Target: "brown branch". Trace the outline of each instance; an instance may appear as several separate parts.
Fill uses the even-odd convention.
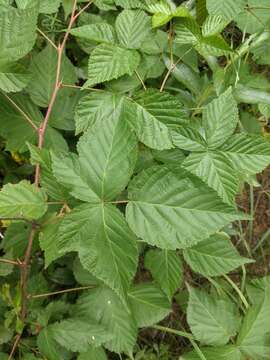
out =
[[[93,286],[87,286],[74,288],[68,289],[52,292],[41,294],[32,295],[28,295],[28,298],[31,299],[36,299],[50,296],[54,296],[55,295],[67,293],[79,291],[92,289],[96,287],[92,285]]]
[[[66,43],[70,33],[70,31],[74,23],[80,14],[89,7],[92,1],[85,6],[76,14],[77,0],[74,0],[73,7],[70,19],[67,30],[61,43],[58,45],[57,50],[58,55],[57,66],[54,89],[48,106],[46,114],[42,122],[38,128],[26,114],[25,114],[28,121],[34,128],[37,132],[38,136],[38,148],[41,149],[43,148],[44,140],[51,113],[59,90],[60,90],[62,81],[61,76],[61,70],[62,60]],[[22,322],[24,323],[27,315],[27,308],[29,297],[27,291],[29,268],[33,243],[36,234],[37,228],[36,224],[32,224],[32,229],[30,233],[26,250],[24,256],[24,260],[20,263],[21,271],[21,280],[20,278],[22,300],[20,316]],[[18,334],[15,341],[8,359],[12,359],[21,338],[21,334]],[[40,167],[38,163],[35,168],[35,176],[34,183],[38,188],[40,181]],[[20,108],[16,107],[18,111],[24,114]]]
[[[30,117],[15,103],[7,94],[3,93],[3,94],[16,109],[25,119],[32,127],[35,131],[38,131],[38,128]]]

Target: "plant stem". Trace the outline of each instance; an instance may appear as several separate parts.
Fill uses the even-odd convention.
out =
[[[253,220],[254,214],[254,190],[253,185],[250,185],[250,211],[251,219],[249,223],[249,239],[250,243],[252,242],[253,234],[253,226],[254,218]]]
[[[0,263],[4,263],[12,265],[21,266],[21,264],[14,260],[4,259],[5,258],[0,258]]]
[[[12,360],[14,354],[19,343],[21,338],[21,334],[17,334],[15,340],[11,351],[9,355],[8,360]]]
[[[187,332],[182,331],[169,328],[158,325],[153,325],[152,328],[165,332],[171,333],[185,338],[194,340],[194,338],[192,334]]]
[[[139,71],[135,70],[135,73],[141,83],[144,90],[146,91],[147,89],[145,84],[142,78],[138,72]]]
[[[37,28],[37,30],[50,44],[52,46],[57,50],[57,47],[54,43],[41,29]]]
[[[31,126],[35,131],[38,131],[38,128],[30,117],[15,103],[7,94],[3,93],[2,93],[16,109],[25,119]]]
[[[262,246],[262,245],[265,241],[266,240],[270,237],[270,227],[262,236],[260,240],[258,242],[254,248],[253,250],[252,248],[252,252],[256,252],[258,249],[258,248]]]
[[[55,295],[67,293],[79,291],[91,289],[95,288],[95,286],[83,286],[85,287],[80,287],[68,289],[52,292],[41,294],[32,295],[28,295],[28,298],[31,299],[43,298],[44,297],[53,296]]]
[[[162,331],[177,335],[183,337],[187,338],[190,342],[194,348],[198,355],[201,360],[207,360],[197,344],[194,339],[193,335],[189,333],[173,329],[157,325],[155,325],[151,327],[153,328]]]
[[[250,308],[249,307],[249,305],[244,295],[237,285],[226,275],[223,275],[224,277],[227,281],[237,293],[238,294],[246,309]]]

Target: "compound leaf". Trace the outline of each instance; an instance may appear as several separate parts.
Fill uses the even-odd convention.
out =
[[[98,123],[92,128],[81,138],[78,144],[78,150],[79,156],[72,154],[60,156],[53,155],[53,168],[54,174],[60,183],[69,188],[73,196],[83,201],[92,202],[100,202],[100,199],[105,200],[112,200],[125,188],[133,171],[136,162],[137,154],[137,141],[135,135],[130,129],[127,123],[126,124],[116,111],[113,118],[108,121],[104,119],[103,124]]]

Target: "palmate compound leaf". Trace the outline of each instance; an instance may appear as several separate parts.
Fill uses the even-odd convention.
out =
[[[199,177],[210,187],[215,189],[224,202],[233,205],[235,196],[239,188],[241,173],[256,174],[265,168],[270,162],[270,144],[260,136],[255,136],[244,134],[233,134],[237,125],[238,119],[238,113],[236,103],[229,88],[228,90],[207,105],[203,113],[203,120],[202,124],[205,132],[205,140],[196,130],[185,127],[179,127],[173,130],[172,135],[174,145],[182,149],[193,152],[185,160],[182,166],[191,173]]]
[[[135,274],[138,260],[138,253],[136,239],[134,235],[130,230],[123,216],[119,210],[112,205],[108,204],[90,205],[86,204],[77,207],[63,219],[56,235],[57,239],[58,255],[61,256],[68,252],[74,251],[78,252],[81,263],[85,269],[89,271],[96,277],[101,280],[118,293],[122,300],[125,301],[126,293]]]
[[[170,301],[164,293],[160,289],[157,285],[150,283],[145,283],[141,284],[135,285],[129,290],[128,295],[130,302],[130,306],[134,317],[138,326],[141,327],[151,326],[165,318],[171,311],[171,305]]]
[[[134,346],[135,346],[137,335],[137,325],[132,312],[124,306],[118,296],[110,289],[106,287],[99,287],[88,292],[80,296],[74,308],[74,315],[89,321],[94,320],[107,328],[108,332],[113,334],[115,336],[112,340],[105,343],[106,348],[117,353],[125,352],[131,354]]]
[[[136,133],[140,141],[152,148],[160,150],[172,148],[173,146],[169,127],[174,125],[185,124],[187,120],[181,102],[171,95],[165,92],[160,93],[157,89],[148,89],[147,91],[135,93],[133,97],[122,96],[118,94],[107,92],[102,92],[92,93],[82,98],[77,106],[75,114],[76,132],[84,131],[91,127],[96,123],[101,123],[102,120],[109,121],[113,117],[119,117],[128,124]]]
[[[66,155],[59,155],[53,154],[52,159],[52,166],[54,174],[59,182],[65,186],[70,190],[71,195],[83,201],[93,203],[98,203],[102,200],[113,200],[126,186],[133,172],[137,157],[137,141],[135,135],[124,120],[116,110],[110,121],[104,118],[103,123],[97,123],[94,127],[89,129],[81,138],[77,146],[78,150],[79,156],[71,153]]]
[[[138,66],[140,62],[140,54],[136,50],[132,50],[126,49],[116,45],[108,44],[101,44],[96,47],[92,52],[89,59],[88,70],[88,79],[84,86],[85,87],[89,87],[94,85],[100,83],[114,79],[116,79],[126,74],[132,75]]]
[[[145,260],[145,266],[151,273],[154,279],[170,300],[177,289],[181,286],[183,275],[183,271],[182,262],[179,256],[175,251],[165,250],[160,250],[150,250],[146,253]]]
[[[47,211],[46,197],[45,193],[29,182],[24,180],[17,184],[5,184],[0,192],[0,217],[23,217],[29,219],[37,219],[41,217]]]
[[[244,360],[244,359],[240,351],[236,346],[228,345],[229,346],[217,347],[204,347],[206,348],[200,347],[200,348],[202,352],[207,360]],[[201,360],[200,356],[199,356],[195,350],[192,351],[187,353],[181,356],[179,360]]]
[[[49,326],[50,331],[55,341],[65,348],[74,352],[82,352],[87,351],[89,345],[92,345],[98,347],[107,341],[111,340],[114,336],[114,334],[107,330],[107,328],[100,324],[93,322],[91,322],[77,318],[72,318],[60,321]]]
[[[139,49],[144,41],[150,33],[152,29],[151,28],[151,21],[150,17],[145,14],[142,10],[123,10],[118,16],[115,23],[116,32],[120,43],[123,47],[131,49]]]
[[[231,302],[229,298],[225,299],[218,299],[210,295],[206,292],[193,288],[189,288],[189,297],[187,313],[187,321],[195,338],[203,344],[215,346],[220,346],[224,345],[229,341],[230,337],[234,336],[238,330],[239,322],[235,305]]]
[[[185,260],[194,271],[208,277],[215,276],[220,276],[226,274],[231,271],[238,267],[247,263],[252,262],[252,260],[245,258],[240,256],[236,249],[231,242],[229,237],[224,233],[218,233],[213,235],[199,243],[189,248],[185,249],[183,253]]]
[[[246,356],[250,357],[255,360],[269,359],[270,349],[270,332],[269,328],[270,306],[270,286],[268,285],[265,289],[264,295],[260,297],[260,301],[250,307],[245,317],[241,327],[237,341],[237,345]]]
[[[31,50],[34,45],[36,37],[36,27],[38,12],[38,7],[36,4],[35,6],[28,8],[24,10],[13,7],[5,7],[5,9],[1,10],[0,17],[0,63],[4,63],[13,62],[23,57]]]
[[[227,224],[234,220],[248,218],[245,214],[237,212],[234,208],[223,203],[215,191],[211,189],[198,179],[187,173],[184,169],[175,167],[174,169],[164,166],[154,166],[142,172],[133,179],[129,187],[129,197],[130,201],[126,210],[126,215],[128,223],[137,236],[141,238],[146,242],[164,249],[168,249],[187,248],[205,239]]]

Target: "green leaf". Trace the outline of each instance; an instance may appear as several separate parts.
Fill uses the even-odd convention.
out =
[[[220,1],[212,0],[207,0],[207,9],[210,15],[220,15],[224,17],[227,21],[230,21],[234,19],[241,11],[244,7],[246,2],[246,0],[218,0]]]
[[[268,359],[270,350],[269,340],[270,338],[269,324],[270,310],[270,288],[268,285],[265,290],[264,295],[260,299],[259,303],[250,307],[243,321],[237,341],[237,345],[245,355],[252,358],[257,360]]]
[[[248,10],[243,7],[241,13],[237,15],[235,19],[239,28],[244,32],[251,33],[251,34],[260,32],[267,29],[269,25],[270,20],[269,9],[269,0],[246,0],[246,5],[251,9]]]
[[[222,15],[209,15],[203,24],[202,31],[202,35],[205,37],[219,34],[226,26],[228,22],[226,19],[224,19]]]
[[[2,325],[0,325],[0,345],[4,344],[8,342],[12,339],[13,332],[9,329],[6,328]],[[1,352],[0,354],[1,356]],[[2,360],[2,357],[1,358]]]
[[[91,345],[97,347],[114,337],[113,334],[108,331],[104,326],[79,319],[75,318],[71,318],[54,324],[49,327],[52,335],[55,341],[65,348],[74,352],[84,352],[88,350],[88,346]]]
[[[107,357],[105,351],[100,347],[96,348],[92,346],[90,346],[87,351],[88,352],[82,353],[78,356],[77,360],[90,360],[88,359],[95,360],[107,360]]]
[[[255,174],[263,170],[270,162],[270,143],[261,136],[253,135],[248,135],[243,133],[231,136],[229,141],[223,145],[220,149],[220,151],[230,158],[236,171],[245,173],[250,174]]]
[[[184,18],[176,24],[175,29],[176,33],[175,42],[181,44],[190,44],[194,45],[200,42],[201,37],[201,33],[199,25],[198,25],[194,19],[190,18]]]
[[[173,17],[173,15],[171,14],[168,15],[164,13],[159,13],[161,12],[154,14],[152,18],[152,27],[155,28],[162,26],[168,23]]]
[[[33,7],[24,10],[13,8],[15,7],[9,7],[5,8],[5,11],[1,11],[0,16],[0,63],[4,63],[16,61],[24,56],[31,50],[34,45],[36,38],[36,27],[38,11],[37,5]]]
[[[185,123],[185,119],[183,117],[183,112],[181,103],[176,98],[165,92],[160,93],[159,90],[149,89],[146,91],[137,93],[132,99],[126,98],[124,105],[125,106],[124,110],[126,119],[137,134],[139,140],[149,147],[160,150],[172,148],[173,146],[170,132],[168,126],[174,124],[180,124]]]
[[[222,347],[218,347],[200,348],[202,352],[207,360],[244,360],[242,355],[240,351],[237,347],[230,345]],[[192,351],[181,356],[179,360],[201,360],[201,358],[200,358],[195,350]]]
[[[104,120],[103,124],[98,123],[81,138],[78,144],[78,150],[79,156],[72,154],[60,156],[53,154],[52,158],[53,162],[53,172],[59,182],[68,188],[73,196],[83,201],[95,203],[105,200],[113,200],[126,186],[132,174],[137,158],[137,143],[135,135],[129,128],[122,118],[118,118],[116,113],[114,117],[108,122]]]
[[[197,153],[193,153],[185,159],[183,163],[183,167],[190,172],[195,175],[202,179],[207,185],[217,191],[217,192],[224,202],[233,205],[234,203],[235,197],[238,190],[240,181],[238,173],[235,172],[232,162],[228,156],[221,152],[215,151],[216,152],[211,152]]]
[[[139,327],[143,327],[150,326],[160,321],[166,317],[171,311],[171,306],[170,302],[163,292],[155,285],[151,283],[144,283],[142,284],[135,285],[129,290],[128,295],[130,300],[130,304],[132,312],[137,323]]]
[[[55,238],[56,233],[57,234],[62,221],[62,219],[54,216],[47,223],[42,229],[39,234],[39,241],[41,249],[44,251],[45,263],[45,268],[46,268],[55,260],[60,257],[59,253],[60,247],[58,243]]]
[[[182,262],[180,258],[175,251],[165,250],[150,250],[146,253],[145,260],[145,266],[151,273],[154,279],[170,300],[181,284],[183,277],[183,271]]]
[[[101,92],[93,92],[83,97],[79,102],[76,108],[75,114],[76,134],[85,131],[96,123],[102,123],[103,119],[112,119],[120,116],[121,112],[122,103],[121,98],[119,95],[112,93],[103,91]]]
[[[114,0],[115,4],[118,6],[120,6],[126,9],[139,8],[146,9],[146,5],[144,4],[144,0]]]
[[[123,10],[118,16],[115,23],[116,32],[120,43],[123,46],[130,49],[139,49],[144,41],[151,32],[151,24],[150,17],[145,14],[142,10]]]
[[[28,85],[27,89],[33,102],[41,107],[47,107],[50,101],[55,85],[55,76],[57,67],[57,63],[58,59],[57,52],[51,45],[49,45],[45,48],[34,57],[31,63],[30,70],[32,75],[32,79]],[[64,54],[62,60],[60,79],[66,84],[74,84],[76,80],[75,68]],[[58,96],[63,97],[68,91],[69,93],[70,89],[61,89]]]
[[[57,12],[60,5],[60,0],[40,0],[40,5],[39,12],[41,13],[48,14],[52,14]]]
[[[233,51],[229,45],[224,39],[221,35],[214,35],[210,36],[201,38],[201,40],[195,47],[198,52],[203,56],[207,57],[208,56],[218,56],[227,55]]]
[[[38,348],[41,354],[47,358],[51,360],[59,360],[59,358],[63,355],[64,349],[56,342],[54,338],[54,334],[51,327],[50,326],[42,329],[42,331],[38,334],[37,341]]]
[[[216,99],[215,99],[207,105],[203,112],[203,126],[205,130],[206,138],[207,143],[209,148],[216,148],[222,145],[225,141],[231,137],[234,132],[238,122],[238,113],[237,104],[233,97],[231,87],[221,95]]]
[[[31,102],[28,96],[22,94],[18,94],[10,96],[11,101],[6,98],[5,96],[0,94],[0,101],[1,105],[0,110],[0,135],[7,140],[6,145],[6,150],[13,151],[23,152],[27,151],[27,142],[32,143],[36,143],[37,139],[36,133],[32,127],[25,118],[23,114],[19,111],[15,107],[12,103],[13,102],[26,114],[32,119],[36,126],[39,126],[43,118],[42,114],[36,105]],[[45,146],[58,151],[63,151],[67,150],[67,144],[62,135],[54,129],[48,126],[45,136]],[[6,126],[7,122],[9,126]]]
[[[49,150],[45,149],[39,150],[38,147],[28,143],[27,145],[31,155],[31,164],[35,165],[39,164],[41,168],[41,172],[40,181],[42,187],[46,192],[51,199],[60,201],[69,200],[70,196],[66,188],[64,188],[61,184],[57,183],[56,179],[52,171],[52,163],[50,154]]]
[[[95,24],[85,25],[75,28],[71,29],[70,33],[74,36],[80,38],[87,40],[103,43],[113,44],[117,41],[115,41],[116,36],[114,28],[110,25],[106,23],[99,23]]]
[[[231,337],[235,335],[238,327],[238,319],[234,304],[227,299],[217,299],[207,293],[197,289],[189,288],[189,299],[187,313],[187,320],[192,332],[198,341],[204,344],[216,346],[225,345]]]
[[[136,239],[134,235],[128,227],[123,216],[119,210],[110,204],[91,206],[85,204],[76,208],[69,214],[64,219],[61,223],[58,234],[56,234],[58,243],[58,255],[64,254],[71,251],[77,251],[82,265],[96,277],[104,282],[118,293],[125,302],[126,293],[137,269],[138,253]]]
[[[185,249],[183,253],[185,260],[192,269],[194,271],[203,275],[207,277],[224,275],[237,268],[244,264],[252,262],[252,260],[240,256],[238,252],[231,242],[229,237],[224,233],[218,233],[213,235],[201,242],[189,248]]]
[[[74,309],[74,314],[89,321],[92,319],[96,321],[108,329],[108,332],[114,334],[114,338],[105,344],[106,348],[117,353],[125,352],[127,353],[131,353],[136,342],[137,332],[137,327],[133,315],[122,303],[118,296],[109,288],[101,287],[90,291],[80,297]]]
[[[138,52],[134,50],[130,50],[122,48],[119,46],[108,44],[101,44],[95,48],[92,52],[89,60],[88,71],[88,79],[84,86],[86,87],[114,79],[116,79],[126,74],[132,75],[138,66],[140,62],[140,56]]]
[[[17,63],[14,63],[10,64],[6,64],[0,65],[0,89],[1,89],[6,92],[16,92],[20,91],[24,88],[25,88],[27,84],[30,80],[30,75],[29,73],[24,67]]]
[[[147,243],[166,249],[184,248],[189,247],[206,238],[230,222],[237,219],[246,218],[243,214],[236,212],[233,207],[224,204],[214,191],[197,179],[190,175],[184,170],[174,166],[174,169],[164,166],[156,166],[148,169],[140,173],[131,183],[129,187],[129,195],[130,203],[128,204],[126,214],[128,222],[132,230]]]
[[[201,80],[199,74],[197,73],[190,67],[184,63],[177,63],[174,68],[171,72],[174,78],[182,84],[193,93],[198,96],[200,95],[203,90],[202,91]],[[164,56],[164,62],[168,70],[171,69],[171,61],[169,57],[168,56]],[[174,60],[174,65],[176,61],[177,60]]]
[[[187,126],[183,126],[181,127],[177,127],[173,128],[172,133],[173,144],[183,150],[198,152],[199,151],[206,151],[207,147],[207,144],[205,140],[196,129]]]
[[[23,217],[29,219],[37,219],[41,217],[47,211],[46,197],[45,193],[29,182],[24,180],[17,184],[8,184],[4,185],[0,193],[0,217]]]

